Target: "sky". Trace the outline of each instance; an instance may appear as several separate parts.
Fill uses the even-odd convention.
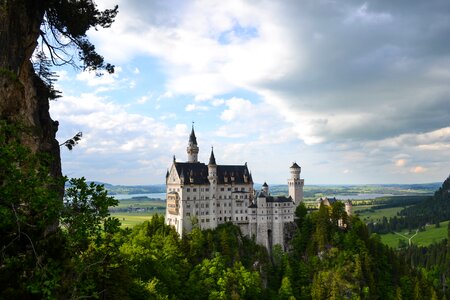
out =
[[[105,59],[116,66],[116,73],[99,77],[67,67],[55,69],[60,77],[55,87],[63,92],[63,97],[51,103],[51,115],[60,125],[57,137],[61,143],[81,130],[83,139],[72,151],[61,149],[63,173],[70,177],[80,177],[114,184],[137,185],[162,184],[175,154],[177,161],[187,161],[186,148],[193,121],[200,151],[199,160],[207,163],[213,146],[217,164],[247,164],[256,183],[285,184],[289,175],[289,168],[294,161],[301,166],[305,184],[362,184],[442,182],[450,173],[450,2],[446,0],[415,1],[411,0],[341,1],[326,0],[236,1],[115,0],[120,12],[111,28],[90,30],[88,36]],[[99,8],[111,8],[112,0],[97,0]]]

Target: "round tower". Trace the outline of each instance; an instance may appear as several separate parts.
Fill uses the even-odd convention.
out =
[[[192,128],[187,149],[188,158],[188,162],[191,163],[196,163],[198,162],[198,158],[199,148],[197,144],[197,142],[194,130],[194,126],[192,124]]]
[[[301,168],[295,161],[290,168],[290,171],[291,177],[288,181],[288,185],[289,195],[293,200],[294,204],[297,205],[302,201],[303,201],[303,192],[304,180],[300,178]]]
[[[262,190],[268,197],[269,193],[269,187],[267,183],[265,181],[264,184],[262,186]]]
[[[301,168],[295,161],[291,167],[290,166],[291,179],[295,180],[299,180],[300,178]]]
[[[348,199],[345,203],[345,210],[348,216],[351,216],[352,214],[352,202],[349,200]]]

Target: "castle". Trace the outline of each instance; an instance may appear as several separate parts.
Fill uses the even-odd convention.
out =
[[[212,229],[225,222],[231,222],[239,227],[244,235],[255,238],[256,242],[266,247],[270,251],[274,245],[279,244],[286,250],[289,230],[293,226],[295,209],[303,199],[303,192],[304,180],[300,178],[301,168],[296,162],[290,168],[291,177],[288,181],[289,195],[276,197],[272,196],[266,183],[262,186],[262,190],[257,193],[254,189],[252,176],[246,164],[240,165],[218,165],[212,148],[208,164],[198,162],[199,149],[193,126],[192,128],[187,149],[188,162],[177,162],[174,156],[172,165],[166,175],[166,191],[167,199],[165,220],[167,224],[174,226],[180,236],[191,231],[194,225],[198,224],[201,229]]]

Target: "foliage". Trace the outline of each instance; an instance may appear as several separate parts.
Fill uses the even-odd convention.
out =
[[[393,231],[399,231],[407,228],[410,231],[417,229],[424,229],[427,224],[434,224],[445,221],[450,220],[450,203],[448,190],[450,189],[450,176],[444,182],[439,190],[435,192],[434,197],[428,197],[424,200],[403,209],[397,215],[390,218],[389,219],[385,217],[380,222],[368,224],[371,231],[379,233],[387,233]]]
[[[103,11],[99,11],[95,3],[91,0],[66,0],[62,1],[45,1],[45,15],[42,21],[41,32],[40,36],[41,40],[41,45],[47,47],[49,51],[52,64],[59,65],[68,63],[76,67],[73,57],[68,51],[72,48],[77,49],[79,58],[83,63],[82,69],[87,70],[92,70],[105,69],[110,73],[114,72],[114,66],[104,62],[104,58],[96,52],[94,45],[90,42],[86,35],[89,28],[99,26],[105,28],[110,27],[119,10],[117,5],[112,9],[107,9]]]
[[[340,201],[309,213],[301,204],[296,211],[297,230],[292,243],[292,251],[286,253],[276,244],[268,256],[267,250],[242,234],[239,228],[230,223],[223,224],[212,230],[195,229],[181,238],[173,227],[166,225],[163,216],[157,215],[132,229],[121,230],[119,221],[109,215],[109,207],[117,205],[117,201],[108,195],[103,186],[85,182],[85,178],[69,180],[63,203],[59,201],[58,184],[49,176],[41,157],[32,154],[17,141],[13,129],[6,125],[1,127],[0,144],[0,247],[0,298],[78,299],[83,298],[120,299],[390,299],[435,299],[449,296],[444,289],[448,284],[448,245],[443,243],[427,248],[407,248],[399,255],[393,250],[383,245],[378,234],[369,235],[368,227],[357,216],[348,217]]]
[[[56,283],[53,268],[55,259],[59,257],[60,244],[58,233],[56,229],[59,213],[62,207],[57,189],[48,188],[60,184],[48,176],[47,159],[44,155],[32,155],[29,149],[21,145],[17,126],[12,126],[1,120],[0,125],[0,245],[1,249],[0,262],[0,298],[13,296],[19,298],[37,285],[42,284],[42,293],[46,294]],[[20,131],[27,132],[26,128]]]
[[[127,282],[123,277],[126,267],[122,264],[118,245],[122,243],[118,220],[109,217],[108,206],[116,204],[116,200],[107,196],[102,186],[86,183],[84,179],[71,179],[72,187],[67,190],[64,204],[60,199],[59,191],[64,182],[57,182],[50,176],[46,166],[46,157],[32,153],[18,141],[16,127],[2,122],[0,129],[0,260],[0,298],[27,299],[32,297],[45,299],[89,297],[113,291],[120,296],[116,285],[111,284],[111,278],[121,279],[125,287]]]
[[[46,86],[49,92],[49,99],[54,100],[61,97],[61,91],[55,90],[54,88],[54,84],[58,76],[54,71],[51,71],[52,63],[48,59],[43,51],[39,51],[35,54],[33,66],[37,75],[40,77]]]

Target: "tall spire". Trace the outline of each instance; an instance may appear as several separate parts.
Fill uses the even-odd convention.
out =
[[[191,143],[197,145],[197,142],[194,130],[194,122],[192,122],[192,128],[191,133],[189,139],[189,143]]]
[[[188,148],[187,146],[188,162],[191,163],[197,163],[198,161],[198,155],[199,149],[198,147],[194,129],[194,121],[192,124],[192,130],[189,139]]]
[[[216,162],[213,150],[213,147],[211,147],[211,152],[209,161],[209,165],[216,165]]]

